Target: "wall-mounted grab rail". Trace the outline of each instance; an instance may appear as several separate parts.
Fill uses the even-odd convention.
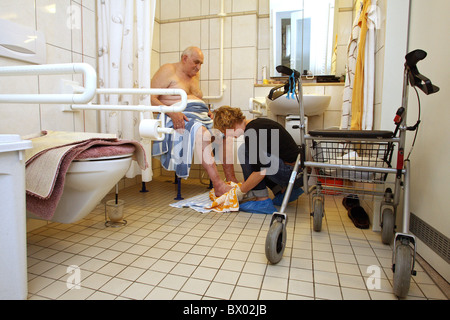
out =
[[[179,95],[181,98],[181,102],[171,106],[166,106],[128,105],[112,105],[90,104],[75,104],[71,105],[71,110],[110,110],[123,111],[158,112],[162,113],[173,112],[182,112],[185,108],[187,104],[187,95],[185,91],[181,89],[135,88],[103,88],[95,90],[97,94],[111,94],[144,95],[152,94],[153,95]]]
[[[97,75],[94,69],[89,65],[85,63],[71,63],[67,64],[34,65],[30,66],[0,67],[0,76],[43,75],[73,74],[82,73],[85,77],[85,86],[73,85],[70,93],[52,94],[0,94],[0,103],[31,103],[64,104],[69,105],[69,110],[104,110],[127,111],[152,112],[158,112],[162,114],[161,118],[157,120],[144,121],[142,113],[140,131],[142,137],[153,137],[159,140],[163,139],[165,134],[173,133],[173,128],[165,128],[164,114],[170,112],[181,112],[186,108],[187,102],[187,95],[185,91],[181,89],[153,88],[96,88],[97,80]],[[106,94],[110,95],[114,94],[131,95],[179,95],[181,99],[180,103],[171,106],[123,105],[111,105],[93,104],[91,101],[96,94]],[[148,129],[144,126],[150,126],[150,134]]]
[[[97,74],[93,67],[86,63],[69,63],[65,64],[30,65],[22,66],[14,66],[0,67],[0,76],[50,75],[67,74],[83,74],[85,77],[85,86],[74,88],[73,93],[47,94],[4,94],[0,93],[0,103],[28,103],[65,104],[69,104],[73,110],[107,110],[151,112],[158,112],[162,113],[173,112],[180,112],[185,109],[187,102],[187,95],[185,91],[181,89],[134,88],[96,88],[97,82]],[[179,95],[181,98],[181,103],[175,105],[169,106],[121,105],[107,105],[91,104],[90,102],[96,94],[120,94],[143,95],[149,94],[160,95]]]
[[[0,103],[39,103],[58,104],[87,103],[92,100],[96,93],[97,79],[97,74],[93,67],[85,63],[71,63],[67,64],[56,64],[38,65],[14,66],[0,67],[0,76],[42,75],[75,74],[83,74],[85,77],[85,85],[82,93],[66,94],[0,94]]]

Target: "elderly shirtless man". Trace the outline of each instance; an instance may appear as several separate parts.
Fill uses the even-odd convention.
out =
[[[177,88],[185,90],[189,99],[202,99],[203,94],[200,88],[199,73],[204,60],[203,52],[198,47],[189,47],[183,51],[180,62],[164,64],[155,74],[152,79],[151,84],[151,88]],[[196,149],[201,153],[202,165],[207,172],[214,186],[216,196],[219,196],[229,191],[232,188],[224,182],[220,177],[212,154],[211,143],[211,135],[207,128],[203,126],[201,131],[202,137],[196,138]],[[172,105],[180,100],[179,96],[162,95],[158,96],[153,95],[151,98],[152,105]],[[185,123],[188,119],[185,114],[178,112],[166,113],[172,120],[175,129],[184,129]],[[224,162],[223,166],[226,178],[229,181],[238,182],[234,174],[233,164],[225,164]],[[224,142],[224,152],[226,147]]]

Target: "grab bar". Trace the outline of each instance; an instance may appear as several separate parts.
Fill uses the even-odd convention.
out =
[[[187,104],[187,95],[185,91],[181,89],[126,88],[97,88],[97,75],[95,69],[87,63],[69,63],[63,64],[29,65],[0,67],[0,76],[50,75],[73,74],[83,74],[85,77],[85,86],[73,88],[73,93],[51,94],[0,94],[0,103],[28,103],[67,104],[71,105],[69,109],[76,110],[107,110],[153,112],[167,113],[168,112],[182,112],[185,108]],[[95,105],[90,103],[96,94],[120,94],[143,95],[147,94],[162,95],[179,95],[181,98],[181,103],[176,105],[168,106],[150,106],[140,105],[136,106],[126,105]]]
[[[70,104],[75,103],[80,104],[87,103],[92,100],[96,93],[97,79],[97,74],[93,67],[86,63],[71,63],[67,64],[57,64],[37,65],[15,66],[0,67],[0,76],[34,75],[47,75],[70,74],[83,74],[85,77],[85,86],[82,93],[66,94],[0,94],[0,103],[37,103],[60,104]]]
[[[112,105],[90,104],[74,104],[69,107],[73,110],[110,110],[123,111],[158,112],[162,113],[173,112],[182,112],[185,108],[187,104],[187,93],[182,89],[147,88],[103,88],[95,90],[97,94],[118,94],[141,95],[151,94],[152,95],[178,95],[181,97],[181,101],[178,105],[164,106],[128,105]]]

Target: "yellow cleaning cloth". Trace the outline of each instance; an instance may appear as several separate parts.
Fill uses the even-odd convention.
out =
[[[209,207],[205,207],[205,209],[209,209],[218,212],[234,212],[239,211],[239,201],[241,201],[244,195],[241,191],[240,188],[242,184],[241,183],[227,182],[227,184],[233,187],[230,191],[218,197],[215,196],[214,189],[211,189],[209,196],[212,202],[212,203]]]
[[[366,35],[368,30],[367,21],[367,15],[371,4],[371,0],[364,0],[363,9],[361,13],[360,18],[358,23],[361,27],[359,43],[358,48],[358,54],[356,64],[353,92],[352,101],[352,109],[351,130],[361,130],[362,126],[362,119],[364,99],[364,79],[365,51]]]

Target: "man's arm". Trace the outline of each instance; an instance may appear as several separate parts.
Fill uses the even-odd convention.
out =
[[[175,72],[175,68],[170,64],[165,64],[156,72],[151,81],[151,88],[168,88],[170,85],[170,79],[174,76]],[[180,129],[184,128],[184,120],[189,120],[183,113],[179,112],[169,112],[165,113],[172,119],[174,129]],[[167,105],[160,101],[160,95],[151,95],[151,102],[153,106]]]

